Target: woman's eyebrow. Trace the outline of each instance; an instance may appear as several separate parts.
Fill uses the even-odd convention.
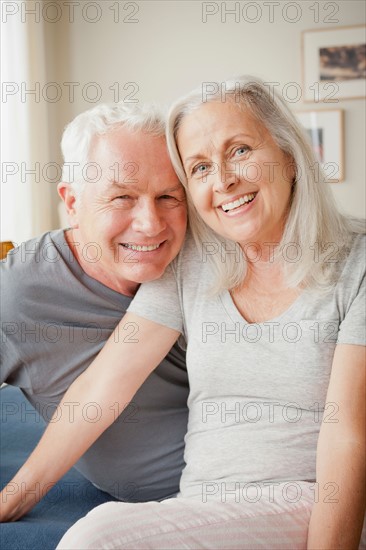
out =
[[[186,158],[185,160],[184,158],[184,163],[189,162],[200,159],[201,159],[206,155],[201,154],[197,154]]]
[[[225,141],[223,144],[225,146],[235,140],[239,138],[243,138],[248,139],[246,138],[253,139],[253,136],[249,134],[241,133],[235,134],[237,135],[232,136],[226,140]]]
[[[253,135],[243,133],[239,133],[226,139],[222,144],[223,147],[225,147],[230,143],[235,140],[239,138],[246,138],[253,139]],[[206,155],[202,153],[200,153],[190,156],[185,159],[184,158],[184,163],[190,162],[196,160],[204,158]]]

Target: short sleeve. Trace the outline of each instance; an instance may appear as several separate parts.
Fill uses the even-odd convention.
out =
[[[169,265],[161,279],[142,284],[131,303],[127,311],[134,313],[142,317],[157,323],[168,327],[183,333],[183,318],[178,286],[173,266]]]
[[[353,246],[342,275],[342,284],[343,319],[340,325],[337,343],[342,344],[366,345],[366,292],[365,288],[366,280],[365,272],[366,268],[365,264],[366,262],[365,254],[366,250],[366,235],[357,235],[354,240]]]
[[[362,279],[357,293],[350,306],[344,319],[340,325],[337,343],[342,344],[347,344],[366,345],[366,292],[365,287],[366,283],[365,274]]]
[[[0,261],[0,277],[1,281],[0,290],[0,308],[2,320],[0,330],[1,345],[0,348],[0,384],[5,382],[17,385],[21,383],[29,388],[29,381],[26,371],[23,367],[22,355],[21,334],[21,323],[24,319],[18,315],[19,305],[24,303],[24,287],[27,283],[27,278],[23,272],[23,285],[17,269],[10,270],[10,266],[19,264],[16,254],[19,254],[19,248],[16,248],[8,253],[7,258]]]

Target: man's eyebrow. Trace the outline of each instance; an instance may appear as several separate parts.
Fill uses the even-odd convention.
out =
[[[131,182],[131,184],[127,184],[118,182],[113,180],[114,181],[110,181],[110,189],[117,188],[117,189],[130,190],[137,190],[135,184]],[[160,195],[180,191],[184,191],[183,185],[179,184],[173,187],[165,188],[157,193]]]
[[[184,191],[183,185],[179,184],[173,187],[167,188],[159,192],[159,194],[174,193],[172,192],[180,191]]]
[[[134,186],[132,182],[130,183],[132,184],[126,184],[113,180],[109,180],[109,184],[110,183],[112,188],[115,187],[119,189],[130,189]]]

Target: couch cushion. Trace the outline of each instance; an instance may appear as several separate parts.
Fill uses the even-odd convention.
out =
[[[106,493],[99,490],[73,468],[57,483],[37,506],[23,518],[14,523],[5,523],[0,525],[0,547],[5,550],[33,550],[38,547],[47,550],[54,550],[62,536],[71,525],[97,505],[116,499]],[[32,451],[44,431],[45,423],[24,397],[20,389],[10,386],[3,386],[0,391],[0,406],[1,410],[0,423],[1,448],[0,455],[0,478],[1,488],[11,479]]]

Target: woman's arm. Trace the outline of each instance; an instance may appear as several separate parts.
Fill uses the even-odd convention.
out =
[[[132,398],[147,377],[166,355],[179,336],[179,332],[147,320],[128,312],[113,333],[100,353],[84,373],[77,378],[66,393],[37,447],[16,475],[0,494],[0,522],[15,521],[32,508],[46,493],[73,465],[99,436],[116,418],[115,410],[122,412],[124,407]],[[97,403],[102,417],[96,422],[91,422],[84,414],[86,404]]]
[[[319,489],[319,502],[314,505],[309,526],[308,541],[308,549],[339,549],[356,550],[359,545],[365,511],[365,393],[366,386],[365,377],[366,366],[365,348],[361,346],[343,344],[336,347],[327,397],[327,403],[333,403],[339,408],[332,421],[323,421],[320,432],[317,453],[317,481]]]

